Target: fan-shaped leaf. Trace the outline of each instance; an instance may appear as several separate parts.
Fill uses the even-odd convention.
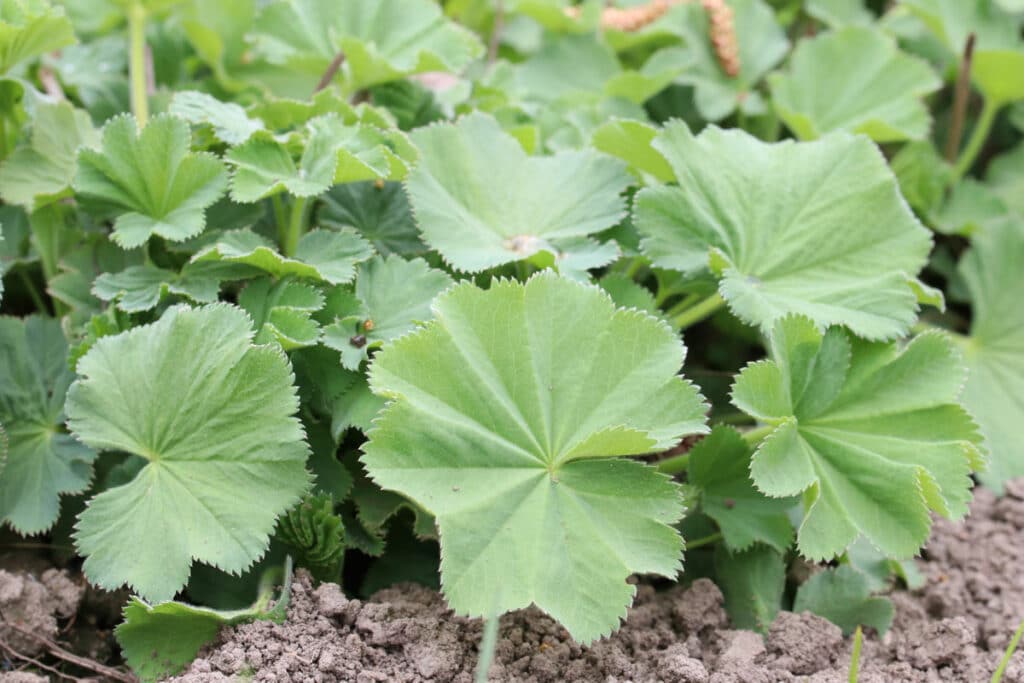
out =
[[[437,4],[428,0],[351,0],[342,4],[326,0],[281,0],[265,6],[257,17],[253,37],[257,51],[272,63],[287,66],[291,72],[305,74],[317,81],[340,51],[346,58],[338,74],[349,92],[375,84],[399,79],[410,74],[428,71],[459,71],[483,52],[482,45],[474,34],[445,18]]]
[[[376,355],[370,371],[372,390],[392,399],[370,433],[363,460],[371,477],[384,488],[402,492],[436,515],[442,542],[442,579],[446,596],[455,611],[478,615],[499,613],[534,603],[558,619],[578,641],[588,642],[609,632],[624,615],[634,590],[625,580],[631,572],[650,572],[672,577],[678,570],[681,540],[670,525],[683,513],[677,486],[642,463],[608,456],[639,454],[672,446],[684,434],[704,431],[704,406],[697,391],[677,375],[685,350],[669,327],[640,312],[618,310],[600,290],[547,273],[522,284],[501,280],[484,292],[465,282],[435,301],[435,320],[422,329],[393,342]]]
[[[291,276],[336,284],[348,282],[354,277],[356,264],[373,256],[373,248],[350,228],[337,231],[315,230],[304,235],[299,241],[293,258],[282,256],[269,241],[252,231],[244,229],[225,233],[215,244],[200,251],[192,258],[195,264],[218,261],[254,267],[278,278]]]
[[[320,328],[311,316],[324,305],[323,295],[314,287],[287,279],[274,283],[268,277],[251,282],[239,295],[238,304],[249,313],[253,320],[256,332],[255,343],[263,344],[275,341],[288,351],[316,344],[320,338]]]
[[[293,416],[298,404],[288,362],[278,347],[252,345],[252,322],[242,310],[222,303],[196,309],[170,308],[158,322],[98,341],[78,363],[79,378],[68,392],[68,425],[80,440],[100,450],[120,450],[140,456],[148,462],[130,483],[99,493],[80,516],[75,535],[78,550],[86,557],[84,569],[91,582],[109,589],[126,583],[148,600],[169,600],[186,582],[194,559],[233,573],[246,569],[265,552],[276,518],[298,500],[310,482],[304,464],[308,453],[299,421]]]
[[[799,43],[791,58],[787,72],[769,77],[774,105],[783,121],[801,139],[815,139],[828,132],[842,130],[854,133],[863,133],[880,142],[926,138],[932,120],[921,98],[939,88],[942,84],[927,63],[900,51],[893,40],[877,30],[861,27],[851,27]]]
[[[914,555],[929,537],[931,509],[953,519],[966,513],[970,495],[970,472],[982,467],[981,437],[974,422],[957,401],[965,375],[959,354],[948,336],[933,333],[919,336],[902,350],[895,345],[854,340],[837,326],[822,334],[809,319],[793,315],[777,322],[770,336],[771,360],[754,363],[743,370],[733,386],[733,402],[743,410],[774,427],[754,453],[751,469],[754,484],[768,496],[783,497],[803,493],[806,509],[798,533],[798,547],[804,556],[816,561],[836,557],[861,533],[890,557],[902,558]]]
[[[422,157],[406,183],[410,199],[425,240],[456,269],[474,272],[527,258],[542,250],[558,255],[559,241],[586,236],[611,227],[623,217],[625,205],[620,193],[631,183],[623,163],[592,151],[564,152],[552,157],[529,157],[515,139],[503,131],[497,122],[488,115],[473,113],[454,124],[429,126],[411,134]]]
[[[417,323],[429,321],[433,316],[431,304],[435,297],[452,284],[452,280],[445,272],[430,268],[422,259],[405,260],[395,255],[385,258],[376,258],[360,265],[354,295],[338,291],[328,302],[324,324],[324,345],[341,352],[342,365],[354,371],[367,356],[368,350],[379,347],[382,343],[405,334],[414,329]]]
[[[46,0],[1,0],[0,5],[0,73],[5,73],[21,62],[67,46],[76,42],[73,26],[65,14],[63,8],[53,6]]]
[[[767,331],[776,319],[789,313],[805,314],[821,325],[843,324],[859,335],[874,339],[903,335],[915,318],[918,300],[911,280],[924,265],[931,246],[930,233],[917,221],[899,193],[896,181],[876,147],[868,139],[836,133],[815,142],[766,144],[742,132],[708,128],[695,138],[681,121],[670,123],[653,143],[673,167],[680,187],[644,188],[635,199],[635,224],[643,238],[642,249],[655,265],[692,274],[709,266],[720,278],[720,292],[738,317]]]
[[[211,303],[217,300],[221,281],[228,279],[240,279],[253,273],[245,266],[207,262],[188,265],[178,273],[149,264],[130,267],[117,273],[103,273],[93,283],[92,294],[105,301],[116,301],[119,309],[126,312],[138,312],[153,309],[168,293],[186,296],[199,303]]]
[[[382,185],[369,181],[336,185],[322,198],[323,208],[319,215],[320,225],[335,229],[354,228],[358,233],[371,242],[378,253],[384,256],[399,254],[407,257],[423,253],[428,249],[420,239],[407,197],[400,183],[390,182]]]
[[[278,537],[297,553],[297,564],[310,570],[314,577],[322,581],[339,581],[345,548],[342,518],[335,514],[333,500],[330,495],[306,495],[300,503],[281,518],[278,527]]]
[[[793,612],[809,611],[825,618],[842,628],[845,635],[851,635],[859,625],[873,627],[880,635],[884,635],[892,623],[894,612],[894,605],[887,597],[872,597],[869,577],[847,564],[836,568],[824,570],[814,575],[797,589]]]
[[[255,132],[264,128],[260,121],[249,118],[245,110],[238,104],[221,101],[205,93],[193,91],[181,91],[174,94],[168,109],[170,113],[180,117],[193,124],[209,124],[218,138],[227,144],[236,145],[244,142]]]
[[[23,206],[29,211],[34,209],[40,196],[60,195],[69,187],[75,173],[78,147],[96,147],[99,143],[99,136],[86,112],[75,109],[66,102],[52,103],[38,102],[35,107],[31,137],[28,145],[16,149],[0,167],[0,194],[6,202]]]
[[[990,226],[985,233],[974,237],[972,248],[961,260],[960,270],[971,296],[973,314],[970,337],[965,342],[965,357],[969,372],[963,400],[978,421],[991,455],[989,470],[980,474],[984,484],[1001,491],[1004,483],[1014,477],[1024,476],[1024,453],[1020,441],[1021,426],[1024,422],[1024,324],[1024,308],[1021,304],[1021,294],[1024,290],[1024,224],[1008,221],[1000,225]]]
[[[211,154],[189,152],[191,137],[188,125],[184,120],[170,115],[155,116],[140,133],[133,117],[125,115],[111,120],[104,128],[101,150],[83,149],[79,155],[78,171],[74,183],[75,190],[83,195],[109,203],[121,211],[114,225],[113,239],[125,249],[143,245],[153,233],[172,241],[183,241],[202,232],[205,226],[205,210],[223,194],[228,177],[221,162]]]
[[[57,519],[61,494],[82,492],[91,479],[95,453],[62,430],[64,400],[67,389],[74,377],[67,364],[67,346],[59,321],[31,316],[24,320],[0,316],[0,425],[6,433],[6,466],[0,466],[0,518],[21,534],[35,534],[47,530]]]

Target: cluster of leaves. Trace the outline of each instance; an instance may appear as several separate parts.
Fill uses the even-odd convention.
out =
[[[1009,0],[904,0],[882,9],[826,0],[730,0],[737,51],[724,69],[714,24],[698,2],[663,3],[628,31],[602,19],[602,3],[523,0],[192,1],[188,0],[1,0],[0,5],[0,297],[0,521],[20,535],[50,534],[73,544],[91,583],[135,592],[118,633],[128,662],[147,680],[178,671],[223,624],[279,616],[288,594],[271,606],[286,554],[318,577],[364,593],[403,579],[439,584],[456,612],[487,617],[535,603],[586,644],[616,629],[633,597],[632,573],[678,578],[688,548],[687,578],[709,573],[719,581],[736,624],[765,630],[781,607],[815,610],[845,628],[888,628],[893,607],[879,592],[895,578],[914,584],[912,558],[928,539],[933,512],[955,519],[966,513],[974,474],[995,490],[1024,471],[1014,435],[1024,416],[1024,142],[1024,9]],[[788,567],[803,560],[832,563],[798,587]],[[973,123],[966,145],[958,137],[965,117]]]

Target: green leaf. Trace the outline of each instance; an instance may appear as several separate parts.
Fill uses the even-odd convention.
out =
[[[124,622],[115,629],[115,635],[128,664],[144,683],[154,683],[180,672],[194,659],[202,647],[212,642],[223,627],[264,619],[282,622],[290,600],[292,571],[290,559],[286,561],[283,578],[279,569],[262,578],[257,601],[247,609],[222,611],[175,602],[163,602],[151,606],[136,596],[131,598],[124,610]],[[272,600],[279,584],[280,588],[279,598]]]
[[[381,185],[371,181],[340,184],[332,188],[322,198],[323,207],[319,214],[319,225],[337,230],[351,227],[372,243],[376,251],[383,256],[397,254],[408,257],[421,254],[428,249],[420,239],[407,197],[401,185],[395,182],[388,182]]]
[[[344,531],[342,519],[334,513],[334,502],[331,496],[322,494],[313,496],[307,494],[300,503],[280,519],[277,533],[280,539],[295,551],[298,565],[308,569],[315,578],[321,581],[340,581],[345,550]]]
[[[932,221],[936,230],[943,233],[970,236],[986,230],[993,225],[1004,221],[1009,215],[1009,210],[1005,202],[989,186],[967,176],[955,184],[945,202],[932,216]]]
[[[238,104],[221,101],[208,94],[194,91],[180,91],[175,93],[168,108],[169,112],[193,124],[210,124],[217,138],[230,145],[237,145],[243,143],[254,133],[264,128],[260,121],[249,118],[245,110]]]
[[[618,308],[634,308],[658,317],[661,313],[653,295],[647,288],[639,284],[623,273],[609,273],[600,279],[598,285],[608,293]]]
[[[805,10],[811,16],[821,21],[831,28],[838,29],[848,25],[866,26],[872,24],[874,20],[874,15],[864,7],[862,0],[807,0]]]
[[[890,161],[890,166],[898,181],[901,192],[912,208],[924,215],[928,215],[941,204],[952,179],[952,167],[938,152],[932,142],[912,142],[902,146],[900,150]]]
[[[95,453],[63,431],[65,394],[74,377],[67,364],[67,346],[59,321],[33,316],[23,320],[0,316],[0,424],[6,433],[6,465],[0,460],[0,520],[7,522],[18,534],[33,535],[48,530],[58,518],[61,494],[84,492],[91,479]]]
[[[695,103],[703,118],[709,121],[720,121],[738,108],[748,115],[764,114],[768,109],[755,87],[765,74],[781,61],[789,49],[789,43],[771,8],[761,0],[730,0],[739,53],[740,71],[737,77],[730,77],[722,70],[710,38],[708,14],[699,3],[688,3],[678,15],[675,28],[689,49],[693,65],[676,80],[695,87]]]
[[[743,132],[709,127],[695,138],[682,122],[671,122],[653,143],[672,165],[680,187],[647,188],[638,193],[635,203],[635,225],[643,238],[642,249],[655,266],[696,274],[709,266],[720,279],[719,290],[737,317],[768,332],[776,319],[793,312],[807,315],[820,325],[843,324],[860,336],[872,339],[894,338],[906,332],[916,316],[917,298],[911,279],[925,264],[931,245],[930,233],[915,218],[900,195],[893,176],[875,145],[865,138],[836,133],[814,142],[764,143]]]
[[[113,240],[126,249],[140,246],[155,234],[172,241],[183,241],[202,232],[205,227],[205,210],[223,194],[228,179],[222,163],[213,154],[189,152],[191,135],[185,120],[169,115],[155,116],[140,133],[133,117],[125,115],[112,120],[104,127],[102,150],[83,149],[79,154],[78,172],[74,182],[75,190],[85,196],[106,202],[117,209],[118,215],[114,225]]]
[[[299,241],[293,258],[282,256],[268,240],[250,230],[244,229],[224,233],[216,243],[199,251],[192,259],[193,263],[220,262],[251,266],[278,278],[290,276],[334,284],[349,282],[355,275],[355,265],[373,256],[372,246],[349,228],[340,231],[314,230],[305,234]]]
[[[651,145],[658,132],[656,128],[639,121],[618,119],[603,124],[593,133],[592,142],[595,148],[626,161],[634,172],[649,174],[659,181],[668,183],[676,179],[672,169],[661,155]]]
[[[6,73],[19,63],[62,48],[76,42],[73,28],[62,7],[52,7],[47,0],[3,0],[0,4],[0,73]]]
[[[392,400],[371,430],[362,461],[379,486],[407,495],[436,516],[442,541],[442,579],[448,603],[458,614],[491,615],[535,604],[561,622],[576,640],[587,643],[614,630],[635,592],[625,579],[632,573],[654,573],[672,577],[679,571],[682,541],[671,526],[683,513],[678,486],[643,463],[608,456],[640,454],[672,447],[683,434],[703,432],[705,407],[698,392],[678,375],[685,349],[669,327],[640,312],[618,310],[600,290],[546,272],[527,282],[497,281],[485,292],[468,283],[458,285],[434,302],[435,319],[424,328],[391,342],[375,356],[370,372],[372,390]]]
[[[13,151],[0,168],[0,194],[5,202],[20,205],[31,211],[36,207],[40,197],[47,199],[54,195],[62,195],[72,182],[76,167],[76,155],[80,147],[96,147],[99,143],[99,135],[95,130],[87,113],[76,109],[66,102],[50,103],[41,101],[36,104],[30,143]]]
[[[726,608],[733,625],[738,628],[750,629],[765,634],[780,610],[785,586],[786,566],[782,556],[771,548],[761,545],[756,545],[748,550],[740,552],[731,552],[723,546],[717,546],[715,556],[716,578],[723,592]]]
[[[965,344],[965,357],[968,368],[967,384],[964,389],[964,403],[978,421],[991,456],[988,470],[980,474],[981,481],[999,492],[1007,480],[1024,475],[1024,461],[1020,446],[1020,429],[1024,416],[1020,387],[1024,386],[1024,312],[1019,298],[1024,288],[1024,225],[1019,221],[1008,221],[974,237],[971,249],[964,255],[959,269],[970,293],[973,313],[970,334]]]
[[[816,139],[829,132],[840,130],[865,134],[879,142],[926,138],[931,128],[931,118],[922,98],[939,89],[942,83],[926,62],[900,51],[894,40],[877,30],[864,27],[849,27],[799,43],[791,58],[787,72],[769,77],[775,109],[786,124],[801,140]]]
[[[341,353],[342,364],[349,369],[357,369],[369,350],[415,329],[417,323],[429,321],[433,316],[430,304],[436,296],[451,286],[452,278],[442,271],[430,268],[423,259],[404,260],[396,255],[385,258],[377,257],[360,265],[353,298],[339,293],[338,305],[328,302],[323,344]],[[362,336],[362,343],[356,338]]]
[[[804,494],[805,511],[798,533],[798,549],[810,560],[824,560],[840,555],[861,533],[890,558],[912,557],[928,538],[931,524],[929,510],[954,519],[966,514],[971,490],[970,472],[983,466],[980,435],[970,415],[956,402],[966,376],[959,353],[949,337],[935,332],[919,336],[901,349],[897,345],[858,341],[836,326],[823,333],[809,319],[794,315],[776,322],[769,341],[772,359],[751,364],[741,372],[733,387],[733,404],[773,428],[757,448],[750,468],[753,481],[763,493],[776,498]]]
[[[116,301],[119,309],[126,312],[138,312],[152,309],[168,294],[186,296],[199,303],[211,303],[217,300],[223,275],[209,268],[207,262],[184,267],[180,273],[157,267],[151,264],[130,267],[118,273],[104,273],[93,282],[92,294],[105,301]]]
[[[848,637],[859,626],[873,627],[880,636],[885,634],[892,623],[895,607],[887,597],[872,597],[869,579],[863,574],[849,565],[843,565],[833,569],[826,569],[814,575],[798,588],[793,608],[794,613],[808,611],[823,617],[840,627]]]
[[[691,451],[688,472],[688,482],[699,488],[701,509],[719,525],[726,545],[732,551],[744,551],[756,542],[763,543],[784,554],[793,540],[793,529],[786,512],[796,501],[784,499],[769,498],[757,491],[750,479],[750,470],[752,449],[734,428],[717,425],[707,437],[698,443]]]
[[[1012,211],[1024,219],[1024,143],[1019,143],[1015,147],[993,159],[986,170],[986,180],[992,191],[1000,197]]]
[[[485,114],[473,113],[452,124],[429,126],[411,135],[422,156],[407,181],[407,191],[425,240],[457,270],[475,272],[527,258],[542,250],[559,255],[558,241],[587,236],[613,226],[624,216],[625,203],[620,195],[631,182],[622,162],[591,151],[564,152],[551,157],[529,157],[514,138],[503,131],[497,121]]]
[[[482,44],[471,32],[446,19],[437,4],[428,0],[352,0],[341,5],[329,0],[282,0],[265,6],[258,15],[252,35],[256,51],[271,63],[284,66],[292,73],[307,75],[315,84],[339,52],[346,56],[338,75],[348,93],[374,84],[395,80],[411,74],[430,71],[460,71],[483,52]]]
[[[304,466],[308,453],[299,421],[293,416],[298,404],[288,361],[277,346],[253,346],[252,320],[240,309],[223,303],[197,308],[171,307],[158,322],[99,340],[78,363],[79,379],[70,387],[66,408],[69,428],[83,442],[97,449],[125,451],[146,458],[147,464],[130,483],[97,494],[79,517],[75,536],[77,549],[85,557],[84,572],[95,585],[110,589],[126,583],[147,600],[168,600],[186,583],[194,560],[231,572],[242,572],[265,552],[277,516],[293,505],[309,486],[309,476]]]
[[[311,316],[323,306],[324,298],[319,289],[287,279],[273,282],[267,277],[249,283],[238,297],[238,305],[247,311],[252,318],[256,332],[255,344],[277,342],[287,351],[314,345],[320,340],[320,328]]]

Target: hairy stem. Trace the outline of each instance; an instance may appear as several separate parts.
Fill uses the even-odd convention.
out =
[[[487,683],[488,679],[488,672],[493,661],[495,652],[499,620],[499,616],[495,614],[486,619],[480,646],[478,660],[475,675],[475,683]]]
[[[129,65],[131,88],[131,106],[139,127],[145,126],[148,119],[148,100],[146,76],[146,55],[145,34],[146,12],[141,2],[134,2],[128,9],[128,21],[130,41]]]
[[[987,139],[1001,105],[990,98],[986,98],[980,115],[973,129],[967,144],[957,161],[954,170],[951,184],[958,182],[973,165],[984,144]]]
[[[975,41],[975,33],[970,33],[967,38],[955,86],[954,102],[952,107],[951,122],[945,152],[945,157],[950,163],[954,162],[961,143],[963,128],[970,89],[970,77]]]
[[[848,679],[849,683],[858,683],[859,673],[859,663],[863,639],[863,631],[859,624],[855,632],[851,657]]]
[[[742,436],[747,443],[752,446],[759,443],[769,434],[775,429],[775,425],[765,425],[743,432]]]
[[[721,532],[717,532],[701,538],[685,542],[685,550],[688,551],[701,547],[713,544],[723,539],[723,536]]]
[[[296,198],[291,209],[291,215],[284,241],[281,246],[283,254],[287,257],[293,256],[297,248],[297,245],[304,231],[304,223],[306,210],[308,203],[307,198]]]
[[[683,311],[672,319],[671,321],[675,329],[684,330],[695,324],[700,322],[714,313],[724,306],[725,302],[719,293],[716,292],[703,300]]]
[[[690,452],[682,454],[664,459],[656,463],[656,467],[658,471],[664,474],[673,475],[686,471],[690,458]]]
[[[38,312],[43,315],[49,315],[49,308],[46,304],[44,299],[33,281],[24,268],[19,268],[19,276],[29,296],[32,300]]]

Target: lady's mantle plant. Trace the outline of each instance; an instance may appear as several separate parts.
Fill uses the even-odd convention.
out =
[[[877,592],[896,580],[914,582],[910,560],[928,539],[933,512],[956,520],[967,511],[974,474],[995,490],[1024,471],[1016,435],[1024,414],[1024,292],[1023,116],[1021,12],[1006,2],[903,0],[879,17],[859,3],[731,1],[727,3],[637,3],[606,9],[592,3],[404,0],[232,2],[0,0],[0,519],[12,532],[73,546],[91,583],[133,590],[117,635],[128,663],[147,681],[179,671],[224,624],[284,616],[291,562],[358,595],[408,579],[439,586],[455,612],[488,618],[534,603],[586,644],[615,630],[631,602],[636,573],[683,580],[712,571],[736,625],[765,630],[781,608],[811,609],[845,628],[888,628],[893,606]],[[787,567],[798,558],[835,563],[798,586]],[[973,33],[973,64],[962,55]]]

